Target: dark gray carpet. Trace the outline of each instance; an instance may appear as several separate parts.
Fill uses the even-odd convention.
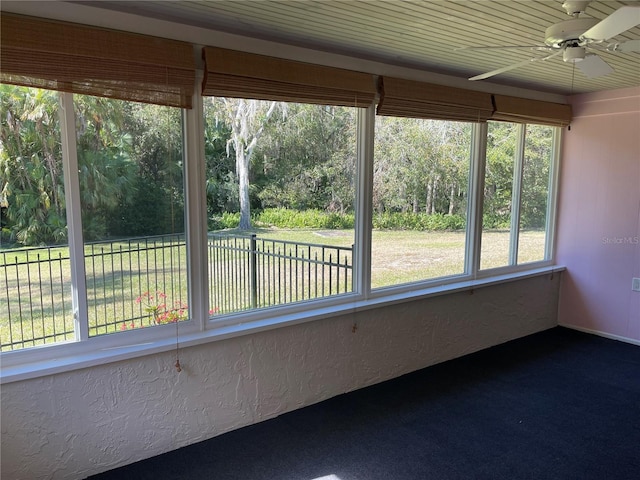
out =
[[[97,479],[177,479],[312,480],[332,475],[331,480],[450,479],[640,479],[640,347],[559,327],[344,395],[175,451],[92,477]]]

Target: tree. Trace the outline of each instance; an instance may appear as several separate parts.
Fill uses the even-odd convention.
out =
[[[0,111],[1,120],[0,133],[0,194],[6,203],[6,221],[2,219],[11,239],[26,245],[33,245],[49,243],[63,243],[66,239],[66,219],[59,127],[57,111],[57,96],[55,92],[8,85],[0,85],[1,102]]]
[[[82,210],[82,221],[83,237],[85,241],[100,240],[111,236],[111,228],[119,206],[124,203],[130,203],[135,193],[136,186],[134,182],[136,165],[132,157],[132,137],[127,130],[127,117],[131,115],[127,108],[128,103],[94,96],[74,95],[74,103],[76,126],[80,195]]]
[[[215,217],[227,212],[239,212],[239,199],[238,184],[235,172],[235,157],[233,160],[227,153],[227,145],[231,135],[231,127],[224,120],[223,115],[219,114],[216,107],[221,106],[222,102],[217,102],[211,97],[204,107],[204,150],[206,166],[206,199],[208,217],[210,221],[215,223]],[[215,230],[219,225],[212,223]]]
[[[130,195],[117,197],[118,205],[110,217],[109,231],[112,235],[125,236],[157,235],[184,231],[184,196],[182,162],[181,112],[177,109],[163,106],[127,102],[122,104],[125,114],[122,126],[123,150],[131,160],[132,170],[127,177],[133,190]]]
[[[552,157],[553,131],[551,127],[540,125],[527,125],[526,132],[523,172],[520,217],[520,228],[545,228],[547,205],[547,200],[549,184],[550,162]]]
[[[276,109],[277,102],[266,102],[257,100],[221,98],[222,107],[218,111],[224,115],[227,122],[231,127],[231,136],[227,144],[227,152],[229,156],[232,146],[235,153],[235,166],[238,179],[240,212],[240,229],[251,229],[250,204],[250,197],[249,193],[250,181],[249,170],[253,154],[259,140],[264,132],[265,126]]]
[[[488,127],[484,193],[483,222],[484,228],[508,228],[510,223],[513,186],[514,160],[517,144],[517,135],[518,125],[513,123],[499,122],[489,122]]]
[[[353,109],[333,106],[302,104],[287,104],[287,116],[280,121],[272,121],[267,127],[256,153],[255,183],[260,189],[258,196],[261,208],[280,207],[300,210],[315,209],[333,212],[352,211],[355,194],[355,121]]]
[[[67,239],[65,196],[57,92],[0,84],[1,101],[0,152],[0,183],[6,207],[6,220],[3,224],[11,239],[25,245],[52,244],[64,243]],[[109,232],[109,220],[118,204],[131,198],[135,188],[131,181],[135,167],[131,154],[131,137],[124,127],[128,113],[124,107],[127,103],[96,97],[77,95],[74,98],[80,191],[84,240],[104,238]]]

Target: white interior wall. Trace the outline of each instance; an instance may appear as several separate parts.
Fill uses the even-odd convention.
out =
[[[2,437],[2,465],[0,475],[3,479],[78,479],[197,442],[353,390],[557,325],[558,290],[560,274],[556,273],[480,288],[474,291],[457,293],[375,309],[210,343],[182,350],[179,357],[184,371],[177,373],[173,366],[175,358],[173,353],[165,353],[3,385],[1,393]]]

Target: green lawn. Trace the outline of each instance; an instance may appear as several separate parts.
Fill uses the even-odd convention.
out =
[[[433,232],[385,230],[375,230],[372,234],[372,288],[381,287],[460,274],[464,271],[465,232]],[[273,230],[259,231],[259,236],[277,239],[345,246],[353,245],[354,231],[332,230]],[[505,230],[489,230],[483,232],[481,266],[484,269],[506,266],[508,262],[509,232]],[[544,259],[545,231],[522,231],[520,237],[518,263],[526,263]]]
[[[90,335],[98,335],[153,325],[153,319],[147,307],[160,307],[160,311],[169,312],[176,306],[187,304],[186,247],[180,242],[156,241],[149,243],[116,242],[106,245],[86,246],[85,255],[87,294]],[[66,246],[44,249],[21,249],[0,251],[0,319],[2,351],[73,339],[73,315],[71,309],[71,269]],[[464,270],[464,232],[373,231],[372,248],[372,287],[375,288],[459,274]],[[271,286],[262,290],[258,305],[269,305],[345,292],[351,289],[350,269],[334,267],[323,271],[312,262],[300,262],[281,260],[292,252],[284,249],[257,267]],[[249,281],[246,277],[246,256],[231,251],[223,257],[211,258],[209,264],[212,281],[210,305],[218,314],[250,308]],[[350,248],[354,242],[354,231],[262,229],[256,231],[258,238]],[[508,231],[488,231],[483,233],[482,269],[506,265],[509,240]],[[521,232],[519,251],[520,264],[543,258],[545,233],[541,231]],[[341,290],[330,290],[329,275],[340,277]],[[235,262],[233,274],[215,276],[231,262]],[[146,292],[155,297],[151,300],[135,301]],[[340,264],[346,261],[351,264],[350,254],[341,254]],[[316,255],[321,250],[309,248],[305,255]],[[316,285],[309,286],[314,277],[322,277]]]

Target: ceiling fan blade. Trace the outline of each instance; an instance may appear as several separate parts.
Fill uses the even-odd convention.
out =
[[[504,46],[465,46],[454,48],[454,51],[473,50],[482,50],[505,49],[521,49],[544,50],[548,50],[552,47],[537,45],[508,45]]]
[[[481,80],[512,70],[536,61],[539,60],[536,58],[531,58],[524,61],[504,67],[469,78],[468,80],[472,81]]]
[[[504,67],[482,74],[467,79],[471,81],[481,80],[515,69],[529,64],[534,62],[547,60],[556,56],[562,54],[564,49],[560,49],[552,54],[545,57],[536,57],[530,58],[521,62]]]
[[[620,8],[585,32],[581,35],[581,39],[587,39],[597,41],[607,40],[616,36],[640,24],[640,6],[629,6],[627,5]]]
[[[589,78],[594,78],[607,75],[613,72],[615,70],[600,57],[594,54],[587,54],[583,60],[574,64]]]
[[[617,51],[625,53],[634,52],[640,52],[640,38],[635,40],[630,40],[616,45],[613,51]]]

